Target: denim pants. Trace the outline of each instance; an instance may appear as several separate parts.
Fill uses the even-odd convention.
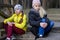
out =
[[[50,31],[54,25],[54,22],[52,21],[50,21],[49,26],[48,26],[45,28],[44,28],[40,26],[38,29],[38,37],[40,35],[44,35],[46,33],[50,32]],[[45,19],[42,19],[42,22],[45,22]]]

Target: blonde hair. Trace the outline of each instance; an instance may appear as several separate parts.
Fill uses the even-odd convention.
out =
[[[40,7],[39,13],[41,18],[45,17],[43,16],[46,15],[46,11],[42,8],[44,7]]]

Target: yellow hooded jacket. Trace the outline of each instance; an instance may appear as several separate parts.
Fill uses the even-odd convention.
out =
[[[16,27],[24,30],[25,32],[27,28],[27,18],[25,13],[23,16],[23,22],[21,24],[19,23],[22,17],[21,18],[22,13],[18,14],[20,15],[15,14],[14,13],[11,17],[4,20],[4,24],[7,24],[7,22],[14,22]]]

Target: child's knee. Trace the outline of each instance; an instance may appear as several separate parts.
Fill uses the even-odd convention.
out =
[[[43,22],[47,21],[43,18],[42,21]]]

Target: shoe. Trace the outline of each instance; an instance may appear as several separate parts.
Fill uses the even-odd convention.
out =
[[[43,36],[44,35],[39,35],[39,38],[42,38]]]
[[[12,34],[11,39],[12,40],[16,39],[17,38],[13,35]]]
[[[7,37],[6,40],[11,40],[11,39]]]

